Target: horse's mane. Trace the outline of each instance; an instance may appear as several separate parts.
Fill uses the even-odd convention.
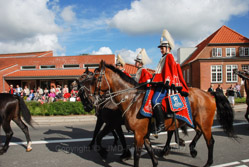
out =
[[[128,76],[120,70],[116,68],[112,65],[108,64],[104,64],[106,65],[104,66],[108,68],[117,74],[125,81],[135,86],[139,85],[138,84],[134,79]]]

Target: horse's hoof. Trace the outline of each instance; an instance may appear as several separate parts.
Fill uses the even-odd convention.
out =
[[[0,155],[2,155],[7,151],[5,149],[1,149],[0,151]]]
[[[131,154],[130,150],[125,150],[127,151],[124,151],[122,155],[120,157],[121,161],[125,161],[131,159]]]
[[[165,156],[169,155],[170,151],[170,147],[165,147],[161,152],[161,156]]]
[[[195,158],[197,155],[197,151],[195,150],[191,150],[190,153],[193,158]]]
[[[26,152],[31,152],[32,150],[32,148],[28,148],[27,147]]]
[[[185,141],[182,139],[179,140],[179,145],[183,147],[185,146]]]
[[[101,148],[98,152],[103,159],[106,159],[107,157],[108,152],[107,152],[105,148]]]

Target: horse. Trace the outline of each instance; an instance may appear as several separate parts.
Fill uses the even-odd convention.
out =
[[[9,143],[13,135],[13,132],[10,125],[11,120],[13,120],[24,133],[26,137],[27,142],[27,146],[26,151],[29,152],[32,150],[31,143],[32,145],[31,141],[28,128],[25,124],[21,119],[21,113],[26,123],[28,123],[32,128],[32,120],[30,112],[25,103],[23,99],[19,96],[6,93],[0,93],[0,129],[2,125],[4,131],[6,135],[6,138],[4,146],[0,150],[0,155],[4,154],[8,150],[9,146]]]
[[[113,66],[106,63],[102,60],[99,66],[99,71],[95,72],[92,82],[90,93],[96,96],[96,97],[103,96],[107,97],[117,104],[122,111],[125,118],[125,123],[127,127],[134,132],[134,141],[135,145],[134,154],[134,165],[135,167],[139,166],[139,161],[143,145],[144,145],[150,156],[153,166],[158,166],[158,161],[155,156],[149,139],[148,126],[151,119],[143,116],[139,113],[145,94],[144,86],[140,85],[133,79],[127,76]],[[233,126],[233,122],[234,118],[233,111],[226,97],[222,94],[218,92],[213,93],[214,98],[208,93],[196,88],[189,88],[189,98],[193,120],[195,130],[196,134],[189,146],[192,157],[196,157],[197,153],[195,149],[196,143],[203,133],[208,150],[208,159],[204,167],[210,166],[213,162],[213,157],[214,139],[212,135],[211,128],[213,123],[215,112],[217,106],[217,117],[220,124],[221,124],[224,131],[229,137],[235,137]],[[165,119],[165,131],[173,131],[177,127],[185,125],[186,123],[180,120],[173,121],[173,118]],[[98,98],[96,98],[95,104],[98,104]]]
[[[246,70],[242,71],[234,70],[235,75],[236,74],[244,80],[245,89],[247,97],[246,98],[246,103],[248,107],[247,106],[247,110],[245,116],[246,119],[249,123],[249,71],[244,71]]]
[[[121,142],[123,148],[123,152],[121,156],[120,157],[121,160],[127,160],[131,158],[131,153],[127,146],[122,128],[122,124],[123,120],[122,119],[120,110],[118,110],[117,106],[116,106],[109,102],[108,102],[101,106],[101,107],[96,115],[97,116],[97,120],[92,140],[89,146],[92,150],[92,148],[96,140],[99,150],[98,151],[102,158],[107,158],[108,153],[105,148],[104,149],[101,145],[102,138],[108,134],[108,133],[112,132],[113,135],[115,140],[114,141],[113,145],[117,145],[118,135]],[[92,111],[93,107],[94,107],[90,100],[89,93],[89,80],[90,82],[93,75],[93,73],[88,70],[88,67],[81,77],[79,77],[77,81],[79,90],[78,96],[79,95],[85,111],[88,112]],[[103,129],[99,134],[99,132],[101,128],[104,123],[106,123],[106,124]],[[115,120],[110,120],[111,116],[115,118]]]

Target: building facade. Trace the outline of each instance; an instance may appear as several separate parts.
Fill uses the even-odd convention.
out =
[[[230,85],[234,85],[237,83],[243,85],[243,81],[235,74],[233,72],[234,69],[243,70],[249,70],[249,39],[231,29],[226,26],[222,26],[222,27],[208,37],[194,48],[193,49],[194,51],[187,56],[187,57],[181,64],[183,75],[188,86],[192,87],[196,87],[206,91],[212,83],[214,89],[220,84],[225,91]],[[184,55],[177,55],[182,57]],[[181,53],[180,51],[177,52]]]

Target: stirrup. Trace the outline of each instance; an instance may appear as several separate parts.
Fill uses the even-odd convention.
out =
[[[159,132],[165,131],[165,127],[164,123],[162,124],[160,124],[157,128],[156,133],[161,133]]]

